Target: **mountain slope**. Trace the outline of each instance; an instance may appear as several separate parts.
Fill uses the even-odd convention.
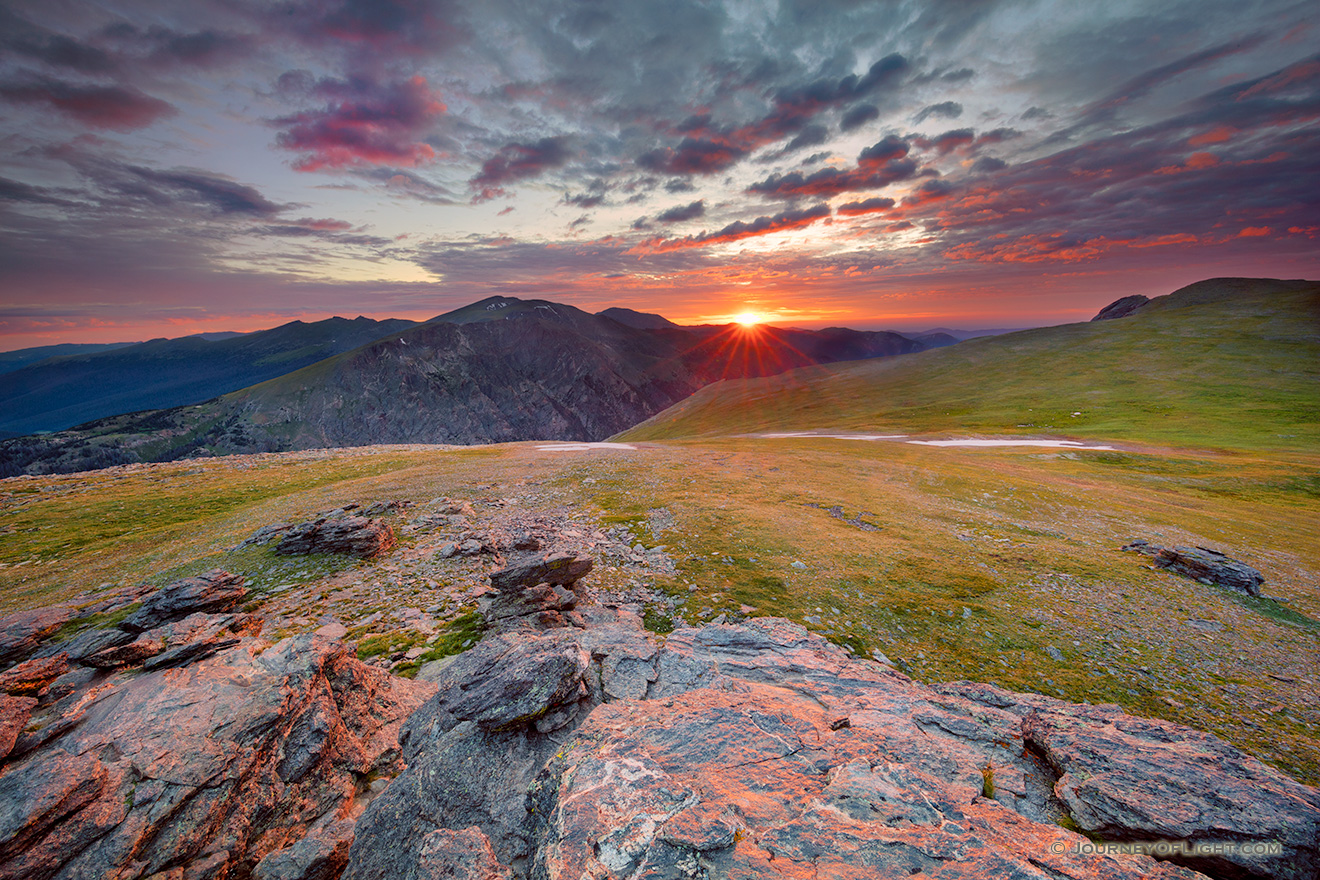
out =
[[[412,321],[396,320],[376,321],[361,317],[351,320],[337,317],[314,323],[296,321],[265,331],[212,340],[197,336],[175,339],[159,339],[111,350],[52,358],[0,376],[0,432],[11,435],[55,430],[120,413],[176,406],[199,402],[288,372],[416,325]]]
[[[723,383],[707,388],[675,407],[620,435],[620,439],[643,440],[753,432],[825,429],[1012,434],[1061,433],[1073,436],[1253,448],[1315,448],[1320,436],[1320,282],[1214,278],[1155,299],[1127,318],[1031,330],[966,341],[956,346],[896,359],[807,368],[773,378]]]
[[[215,454],[411,442],[467,444],[532,439],[597,440],[642,421],[715,380],[769,375],[807,364],[918,351],[923,345],[893,333],[837,330],[821,332],[728,326],[651,330],[632,327],[561,304],[493,297],[410,329],[199,405],[110,417],[59,434],[7,441],[0,452],[0,473],[80,469],[134,461],[169,460],[200,451]]]

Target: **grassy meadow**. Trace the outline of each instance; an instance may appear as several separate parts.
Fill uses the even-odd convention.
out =
[[[1149,316],[997,337],[899,359],[801,371],[777,379],[719,384],[623,436],[634,449],[544,450],[532,442],[480,447],[379,447],[211,459],[0,481],[0,612],[71,599],[101,586],[156,583],[217,565],[246,575],[270,636],[316,627],[326,613],[344,622],[361,650],[462,648],[474,633],[471,592],[483,582],[490,560],[440,559],[439,537],[402,530],[399,549],[377,561],[275,557],[268,548],[233,549],[256,529],[356,501],[396,499],[415,501],[414,514],[435,498],[469,499],[476,531],[517,509],[553,516],[589,535],[592,529],[623,530],[643,548],[663,547],[674,569],[602,559],[586,581],[597,590],[653,589],[646,619],[654,629],[744,614],[789,617],[864,656],[879,656],[923,682],[969,679],[1081,701],[1105,702],[1209,730],[1311,784],[1320,784],[1320,457],[1316,414],[1319,361],[1313,294],[1158,305]],[[1148,557],[1118,549],[1134,539],[1214,547],[1263,571],[1267,598],[1253,599],[1152,568]],[[1109,442],[1116,450],[930,447],[889,440],[754,437],[772,431],[843,430],[941,435],[1063,435]],[[403,605],[438,608],[439,633],[403,631],[380,616]]]

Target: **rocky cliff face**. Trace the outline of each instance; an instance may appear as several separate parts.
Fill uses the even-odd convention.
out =
[[[218,572],[152,594],[113,631],[93,630],[69,642],[46,645],[52,619],[29,615],[0,622],[12,658],[27,658],[0,676],[0,745],[7,754],[0,777],[0,878],[104,878],[310,880],[456,877],[489,880],[583,878],[862,877],[1019,878],[1315,878],[1320,870],[1320,792],[1297,783],[1209,735],[1105,706],[1079,705],[967,682],[928,687],[875,662],[859,659],[788,621],[770,618],[676,630],[662,640],[642,628],[633,608],[577,604],[583,558],[557,555],[492,577],[496,593],[523,596],[537,579],[554,611],[501,616],[495,633],[424,681],[410,682],[357,662],[349,645],[313,633],[270,644],[257,638],[248,616],[229,612],[243,588]],[[1099,852],[1092,838],[1166,846],[1159,861],[1140,853]],[[99,666],[87,660],[146,641],[156,653],[124,653]],[[201,644],[154,667],[171,650]]]

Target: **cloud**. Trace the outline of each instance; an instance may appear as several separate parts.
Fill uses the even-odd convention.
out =
[[[271,217],[286,208],[265,198],[255,187],[239,183],[229,178],[198,170],[181,169],[162,171],[136,165],[112,165],[105,167],[119,175],[117,180],[107,176],[102,182],[125,196],[145,199],[160,205],[169,202],[192,204],[215,216]]]
[[[776,215],[759,217],[750,222],[736,221],[713,233],[704,233],[679,239],[654,240],[643,245],[642,249],[661,253],[697,247],[736,242],[747,238],[806,227],[821,219],[831,216],[829,205],[819,204],[805,209],[786,211]]]
[[[864,75],[850,74],[844,77],[819,79],[805,85],[778,88],[773,94],[768,112],[752,122],[736,126],[718,125],[710,112],[690,117],[675,127],[676,132],[685,135],[677,145],[652,149],[638,155],[637,164],[648,171],[679,176],[710,175],[727,170],[761,147],[791,138],[779,155],[827,142],[829,129],[812,121],[823,111],[848,105],[898,84],[911,66],[904,56],[894,53],[874,62]],[[870,118],[870,110],[859,108],[853,122],[858,126]]]
[[[682,222],[704,216],[705,212],[705,205],[704,200],[698,200],[684,206],[677,206],[662,212],[655,217],[657,221],[664,223]]]
[[[48,105],[82,124],[93,128],[128,131],[146,127],[177,112],[171,104],[130,87],[118,86],[80,85],[44,77],[27,82],[0,86],[0,97],[15,103]]]
[[[264,11],[264,22],[270,29],[277,29],[313,46],[324,48],[347,48],[382,57],[393,55],[420,56],[456,45],[469,34],[465,12],[461,4],[444,0],[311,0],[311,2],[289,2],[274,4]]]
[[[975,140],[975,132],[969,128],[964,128],[946,131],[932,138],[920,136],[913,138],[913,142],[923,149],[934,150],[941,156],[945,155],[958,148],[970,146]]]
[[[842,216],[859,216],[872,213],[884,212],[894,207],[895,203],[894,199],[883,197],[875,197],[864,200],[845,203],[837,208],[837,213]]]
[[[276,143],[283,149],[303,154],[294,164],[295,170],[306,172],[369,165],[417,166],[435,158],[435,149],[422,139],[447,108],[420,74],[403,81],[381,84],[365,77],[346,80],[324,79],[310,86],[312,94],[331,99],[325,108],[275,119],[272,124],[283,129],[277,136]]]
[[[876,119],[880,116],[880,111],[874,104],[862,103],[856,105],[844,113],[840,122],[841,131],[847,132],[858,128],[867,123]]]
[[[0,46],[16,55],[38,61],[51,67],[64,68],[86,74],[101,74],[113,71],[117,62],[105,51],[63,34],[59,34],[34,24],[14,14],[4,7],[0,7]]]
[[[914,118],[914,124],[919,124],[928,118],[934,116],[943,118],[954,119],[960,117],[963,111],[963,106],[959,103],[952,101],[948,101],[928,106],[918,112]]]
[[[783,199],[807,197],[828,197],[848,192],[882,188],[895,182],[912,178],[917,174],[917,162],[906,158],[910,148],[905,140],[891,135],[860,152],[856,168],[846,170],[826,168],[808,175],[797,172],[773,175],[750,186],[748,192]]]
[[[536,177],[547,171],[561,167],[571,159],[570,138],[565,136],[543,138],[531,143],[508,143],[484,163],[481,170],[468,184],[477,191],[476,201],[484,201],[504,193],[503,186],[509,183]]]
[[[637,164],[646,170],[669,175],[709,175],[727,169],[749,154],[751,148],[741,147],[728,142],[721,142],[709,139],[684,138],[676,148],[663,147],[646,152],[638,157]]]

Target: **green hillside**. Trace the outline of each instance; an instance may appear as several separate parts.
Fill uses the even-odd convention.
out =
[[[709,387],[642,424],[619,435],[618,440],[651,440],[773,431],[847,430],[1010,435],[1044,434],[1233,449],[1315,449],[1320,443],[1320,283],[1212,278],[1154,300],[1128,318],[1045,328],[970,340],[951,347],[891,359],[806,368],[772,378],[723,382]]]

